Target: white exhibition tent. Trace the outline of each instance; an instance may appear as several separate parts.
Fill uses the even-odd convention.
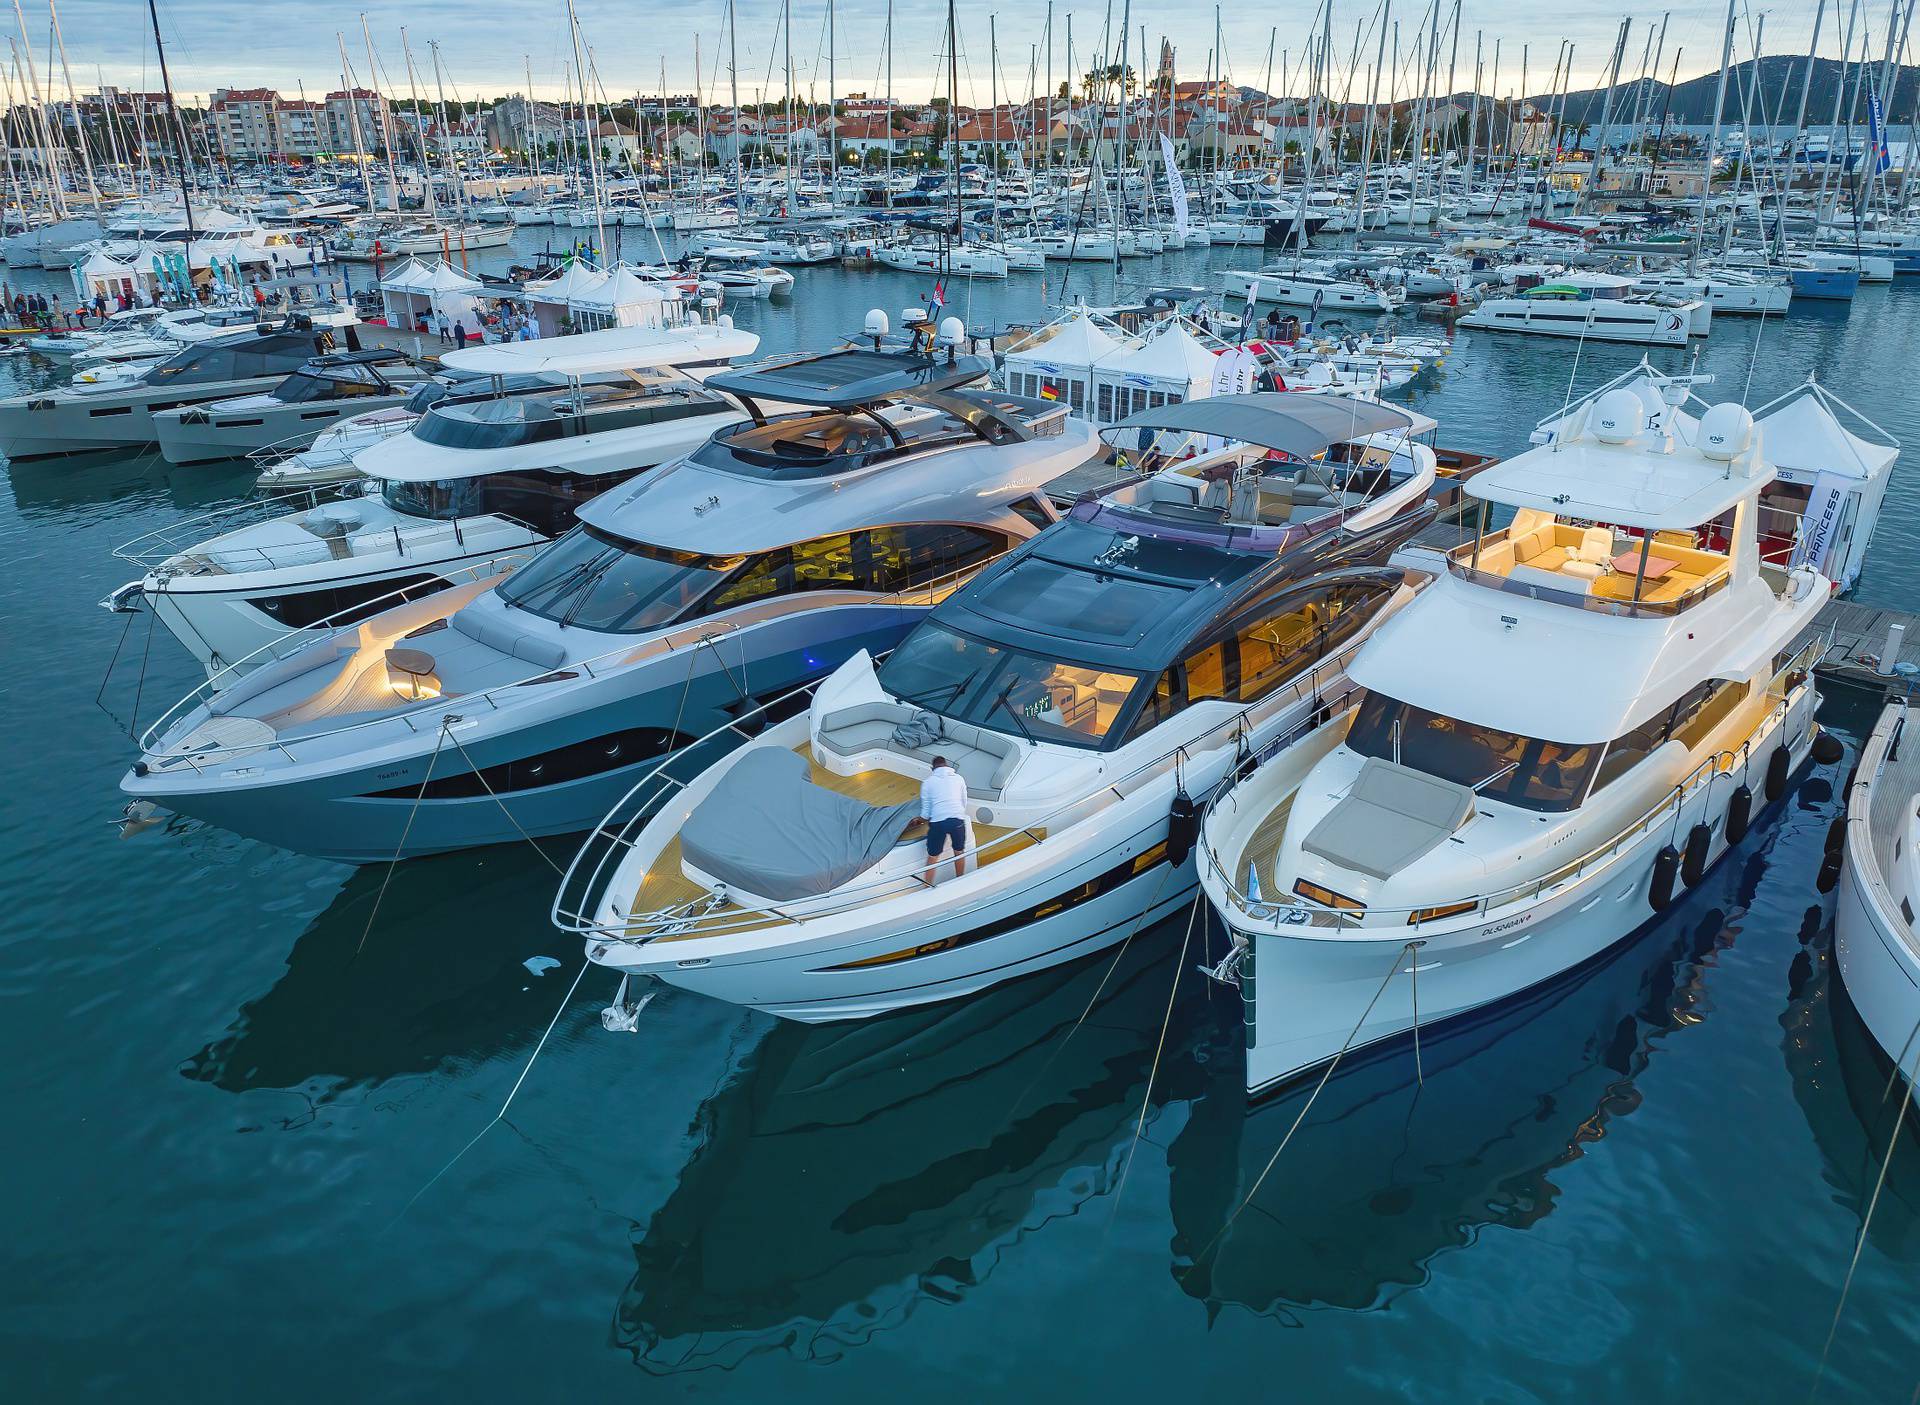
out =
[[[441,260],[424,261],[414,257],[384,276],[379,283],[386,323],[391,327],[411,331],[435,332],[440,315],[470,328],[478,327],[481,283]]]
[[[603,272],[578,259],[555,277],[528,286],[524,294],[527,307],[541,338],[562,335],[570,331],[588,331],[625,326],[663,326],[671,319],[673,307],[678,301],[678,291],[642,276],[624,263]]]
[[[1178,318],[1168,318],[1137,344],[1125,346],[1100,361],[1092,370],[1096,398],[1091,418],[1098,424],[1113,424],[1137,412],[1212,394],[1217,358]]]
[[[1015,395],[1062,400],[1076,414],[1086,415],[1093,395],[1093,380],[1095,369],[1130,346],[1112,336],[1087,312],[1077,309],[1055,324],[1051,335],[1004,354],[1003,369],[1008,390]]]

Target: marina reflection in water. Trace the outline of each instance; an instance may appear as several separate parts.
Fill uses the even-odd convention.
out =
[[[849,1027],[790,1027],[675,993],[654,1001],[635,1036],[607,1035],[596,1020],[612,984],[588,977],[565,1007],[507,1119],[455,1159],[513,1090],[581,960],[546,924],[554,873],[522,846],[352,872],[179,822],[118,839],[114,785],[129,751],[112,718],[149,716],[196,681],[191,661],[93,605],[126,576],[111,547],[238,492],[247,474],[127,458],[9,468],[0,496],[0,614],[7,622],[0,730],[15,746],[0,824],[0,1036],[16,1138],[4,1161],[1,1378],[20,1399],[417,1399],[426,1392],[498,1398],[686,1389],[716,1398],[859,1402],[900,1396],[1152,1400],[1206,1393],[1319,1400],[1807,1399],[1887,1138],[1886,1071],[1830,977],[1827,905],[1813,890],[1836,774],[1816,771],[1694,894],[1637,940],[1514,1009],[1424,1043],[1424,1090],[1403,1044],[1336,1076],[1247,1209],[1232,1217],[1301,1106],[1301,1092],[1245,1115],[1238,1002],[1185,966],[1160,1050],[1186,917],[1140,934],[1103,989],[1104,957],[955,1006]],[[1771,398],[1812,368],[1909,444],[1920,443],[1920,412],[1894,370],[1920,363],[1920,290],[1865,289],[1851,317],[1818,311],[1716,332],[1699,359],[1729,393]],[[1821,1386],[1821,1399],[1909,1399],[1920,1374],[1920,1136],[1898,1143]],[[1567,389],[1569,350],[1461,337],[1455,356],[1412,394],[1460,447],[1510,453]],[[807,345],[926,290],[913,276],[805,270],[794,300],[739,310],[772,352]],[[1903,463],[1858,595],[1870,603],[1920,605],[1920,488]],[[1032,309],[1037,283],[962,292],[976,325]],[[1241,258],[1224,248],[1163,260],[1146,277],[1186,282]],[[1581,351],[1578,380],[1596,383],[1639,359],[1619,347]],[[1875,710],[1837,696],[1823,716],[1853,745]],[[0,364],[0,390],[47,374],[15,356]],[[92,703],[117,648],[116,685]]]

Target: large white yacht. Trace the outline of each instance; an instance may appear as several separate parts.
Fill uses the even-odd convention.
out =
[[[354,455],[372,491],[260,519],[260,504],[208,514],[137,539],[115,553],[145,569],[142,578],[109,597],[116,609],[144,602],[222,686],[269,658],[261,650],[291,632],[320,634],[393,600],[491,576],[526,558],[532,549],[572,527],[575,508],[631,476],[694,450],[715,430],[744,418],[738,407],[697,380],[755,351],[758,337],[726,325],[693,323],[666,327],[628,327],[530,342],[500,343],[446,354],[448,369],[491,383],[489,391],[440,395],[404,432],[377,438]]]
[[[1394,312],[1403,302],[1406,294],[1398,285],[1377,285],[1368,277],[1344,278],[1325,268],[1295,263],[1270,265],[1258,271],[1226,270],[1219,275],[1222,292],[1232,298],[1244,299],[1253,305],[1292,306],[1312,309],[1317,317],[1337,311],[1382,314]]]
[[[804,1022],[856,1018],[972,993],[1103,948],[1193,899],[1192,810],[1238,762],[1278,742],[1343,690],[1342,667],[1365,632],[1413,593],[1387,556],[1432,518],[1433,452],[1410,437],[1410,417],[1374,401],[1265,393],[1162,405],[1114,427],[1132,447],[1143,434],[1174,461],[1121,493],[1076,505],[1070,516],[943,603],[884,661],[854,653],[792,717],[750,718],[756,738],[694,778],[658,772],[633,790],[584,848],[556,904],[556,921],[585,935],[593,962]],[[935,757],[952,763],[967,787],[967,871],[930,888],[923,884],[924,840],[904,830]]]
[[[1478,1010],[1575,967],[1633,933],[1691,888],[1782,792],[1814,742],[1813,644],[1795,648],[1832,589],[1815,570],[1765,565],[1756,540],[1760,495],[1774,474],[1750,414],[1736,403],[1713,406],[1694,424],[1646,385],[1617,387],[1587,404],[1551,443],[1481,472],[1463,486],[1480,526],[1412,606],[1385,624],[1348,667],[1359,691],[1323,726],[1216,799],[1203,825],[1201,881],[1238,945],[1249,1025],[1248,1088],[1262,1094],[1347,1051]],[[1507,526],[1487,528],[1493,508],[1513,512]]]
[[[1849,997],[1877,1043],[1911,1087],[1920,1087],[1920,934],[1915,925],[1916,904],[1920,904],[1920,731],[1914,739],[1904,736],[1915,715],[1904,700],[1888,704],[1863,749],[1857,773],[1848,790],[1845,831],[1840,851],[1827,860],[1840,863],[1834,925],[1834,951]]]
[[[1461,327],[1590,340],[1684,347],[1690,336],[1707,334],[1713,306],[1704,299],[1633,291],[1632,279],[1591,272],[1563,274],[1553,281],[1515,294],[1487,297],[1455,324]]]
[[[969,389],[992,369],[987,360],[922,349],[851,349],[712,376],[710,383],[749,408],[692,452],[580,507],[579,524],[508,575],[477,580],[367,616],[354,626],[272,647],[273,658],[221,693],[190,695],[147,732],[141,760],[121,784],[127,793],[294,850],[356,863],[588,829],[638,777],[677,753],[691,770],[723,745],[688,753],[688,746],[863,651],[885,651],[958,582],[1053,520],[1043,486],[1089,456],[1093,433],[1058,405]],[[775,404],[808,408],[769,415]]]

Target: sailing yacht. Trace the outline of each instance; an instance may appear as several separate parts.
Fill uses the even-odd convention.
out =
[[[1165,466],[1108,498],[1089,501],[935,608],[882,664],[873,650],[855,653],[788,715],[746,717],[727,735],[753,738],[696,776],[658,771],[627,795],[577,857],[556,904],[556,921],[583,934],[593,962],[802,1021],[856,1018],[969,994],[1108,946],[1193,898],[1192,808],[1240,762],[1280,742],[1343,691],[1342,672],[1359,639],[1412,594],[1387,555],[1432,519],[1433,452],[1408,437],[1409,417],[1374,401],[1267,393],[1206,398],[1144,410],[1107,432]],[[923,881],[924,845],[904,830],[935,758],[946,758],[966,784],[966,871],[929,889]]]
[[[1375,284],[1369,277],[1342,278],[1329,269],[1296,263],[1270,265],[1257,271],[1226,270],[1219,273],[1221,292],[1230,298],[1244,300],[1254,305],[1308,307],[1321,314],[1337,311],[1356,311],[1374,314],[1392,313],[1403,304],[1405,295],[1401,287]]]
[[[1817,642],[1798,646],[1832,589],[1815,570],[1765,565],[1757,537],[1760,495],[1774,476],[1752,416],[1738,404],[1716,404],[1691,425],[1647,381],[1610,390],[1585,404],[1548,444],[1486,469],[1463,484],[1480,526],[1409,608],[1384,625],[1347,668],[1356,689],[1322,726],[1216,798],[1201,830],[1201,885],[1233,934],[1249,1029],[1248,1090],[1263,1095],[1331,1059],[1492,1005],[1580,965],[1636,931],[1694,887],[1784,789],[1813,747]],[[1492,508],[1512,511],[1508,526],[1488,530]]]
[[[368,862],[589,828],[641,774],[674,756],[695,767],[719,748],[688,752],[697,740],[864,651],[884,651],[964,578],[1053,520],[1042,486],[1087,458],[1093,433],[1059,406],[972,389],[992,364],[956,352],[964,331],[950,318],[939,349],[854,348],[710,376],[709,383],[749,409],[691,453],[577,509],[578,524],[507,576],[490,576],[362,617],[353,626],[304,638],[221,693],[189,695],[148,731],[124,791],[280,846],[345,862]]]

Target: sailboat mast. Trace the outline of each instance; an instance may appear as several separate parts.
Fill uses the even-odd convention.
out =
[[[182,140],[176,150],[188,247],[190,249],[195,237],[191,200],[188,160],[185,144]],[[157,15],[156,0],[147,0],[155,41],[163,88],[169,108],[177,114],[179,109],[172,88]],[[27,61],[31,73],[31,54]],[[17,13],[19,0],[15,0]]]

